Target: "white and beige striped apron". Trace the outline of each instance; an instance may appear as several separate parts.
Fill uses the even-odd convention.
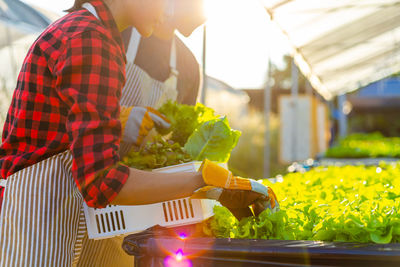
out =
[[[155,108],[159,108],[163,104],[169,100],[176,101],[178,94],[177,87],[178,75],[177,66],[176,47],[174,38],[172,41],[170,57],[170,76],[166,81],[162,82],[154,79],[146,72],[135,64],[134,63],[140,43],[141,36],[135,28],[132,28],[131,38],[130,39],[127,50],[126,81],[125,87],[123,88],[120,102],[121,106],[147,106]],[[133,144],[121,143],[120,150],[120,155],[123,156],[127,154],[132,147]]]
[[[3,202],[0,215],[0,267],[63,266],[133,266],[133,258],[124,253],[121,248],[122,237],[97,241],[88,239],[83,208],[83,198],[75,183],[71,172],[72,156],[69,150],[24,169],[8,177],[4,185],[4,179],[2,182],[5,187]]]

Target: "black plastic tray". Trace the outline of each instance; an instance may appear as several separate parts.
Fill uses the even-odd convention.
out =
[[[135,255],[136,267],[165,266],[166,257],[174,258],[175,253],[181,250],[191,263],[182,266],[244,266],[248,267],[253,266],[377,266],[381,267],[400,266],[400,244],[391,244],[385,245],[349,243],[339,243],[304,241],[258,240],[234,239],[216,239],[199,237],[182,240],[173,234],[163,232],[158,229],[151,232],[129,236],[125,238],[123,245],[124,250],[130,255]]]

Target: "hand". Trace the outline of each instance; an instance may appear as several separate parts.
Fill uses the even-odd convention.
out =
[[[268,196],[252,191],[245,190],[241,190],[227,189],[211,186],[207,186],[198,190],[193,194],[192,198],[203,199],[213,199],[219,201],[224,207],[228,208],[233,215],[239,220],[243,218],[253,216],[253,212],[255,216],[257,216],[262,212],[267,209],[269,209],[273,212],[279,210],[279,205],[275,195],[271,188],[267,188],[268,193],[269,192]],[[252,205],[253,211],[250,208]]]
[[[126,107],[122,106],[120,118],[122,126],[122,141],[127,143],[131,143],[139,146],[150,131],[155,127],[163,129],[167,129],[170,127],[170,123],[168,119],[163,115],[156,110],[150,107]]]
[[[213,162],[206,159],[203,162],[200,168],[204,182],[207,185],[229,189],[243,190],[252,191],[268,196],[268,188],[260,183],[250,179],[235,176],[228,170],[224,168]]]

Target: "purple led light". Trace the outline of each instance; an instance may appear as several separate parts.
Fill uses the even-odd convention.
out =
[[[182,259],[180,260],[177,259],[176,255],[174,256],[169,256],[165,258],[164,262],[164,266],[167,267],[193,267],[191,260],[182,257]]]
[[[183,258],[184,254],[183,256],[183,252],[182,249],[180,249],[175,253],[175,257],[178,262],[181,262]]]
[[[179,238],[183,240],[187,238],[187,235],[184,233],[180,233],[179,236]]]

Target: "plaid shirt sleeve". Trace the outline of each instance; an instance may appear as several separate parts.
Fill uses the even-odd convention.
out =
[[[57,78],[56,86],[58,95],[69,106],[69,111],[66,126],[70,142],[70,149],[73,155],[72,172],[74,179],[88,206],[99,208],[107,206],[117,195],[122,188],[129,175],[129,168],[119,162],[120,158],[118,153],[121,133],[121,124],[119,118],[120,109],[119,102],[124,80],[124,63],[120,51],[113,42],[105,37],[99,32],[92,30],[76,35],[66,42],[64,51],[54,66],[54,71]]]

